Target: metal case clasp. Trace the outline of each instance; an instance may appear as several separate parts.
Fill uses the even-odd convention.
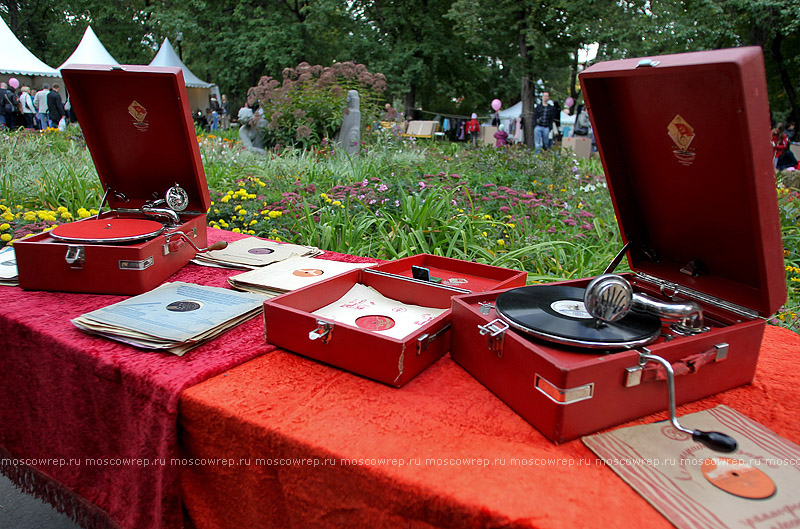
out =
[[[509,325],[501,319],[495,319],[485,325],[477,325],[481,335],[488,335],[488,348],[499,357],[503,357],[503,346],[505,331],[509,330]]]
[[[308,333],[309,340],[318,340],[322,343],[325,344],[329,342],[331,338],[333,330],[333,323],[320,320],[316,320],[316,328],[312,331]]]
[[[67,248],[67,252],[65,258],[66,263],[73,269],[82,269],[85,262],[85,252],[83,246],[77,246],[69,245]]]

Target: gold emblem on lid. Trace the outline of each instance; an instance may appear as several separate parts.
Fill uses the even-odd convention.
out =
[[[695,137],[695,130],[688,122],[678,114],[672,119],[667,128],[668,134],[678,148],[677,150],[673,151],[681,164],[687,166],[692,164],[695,153],[689,151],[689,146]]]
[[[141,132],[146,132],[149,126],[148,122],[145,119],[147,115],[147,111],[145,107],[136,101],[134,100],[128,107],[128,112],[134,119],[133,125]]]
[[[134,100],[129,106],[128,109],[129,114],[138,122],[143,122],[147,114],[147,111],[141,104]]]

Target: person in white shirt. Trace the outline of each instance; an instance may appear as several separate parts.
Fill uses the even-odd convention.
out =
[[[48,125],[48,110],[47,97],[49,93],[50,85],[45,82],[42,89],[37,92],[34,97],[34,107],[36,111],[36,118],[39,130],[45,130]]]
[[[26,86],[22,86],[20,96],[20,104],[25,124],[25,128],[30,129],[34,129],[34,118],[36,111],[33,102],[33,98],[30,94],[30,87]]]

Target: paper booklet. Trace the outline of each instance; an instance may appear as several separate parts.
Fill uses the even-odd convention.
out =
[[[10,245],[0,249],[0,285],[14,286],[18,286],[18,275],[14,248]]]
[[[265,266],[296,256],[313,257],[324,253],[317,247],[276,242],[252,237],[248,237],[229,243],[226,248],[197,254],[193,262],[201,265],[230,268],[249,269]]]
[[[313,312],[312,314],[338,322],[378,333],[382,335],[402,340],[417,331],[426,324],[448,310],[403,303],[390,298],[386,297],[376,290],[360,283],[356,283],[345,295],[338,300]]]
[[[274,296],[312,284],[351,270],[373,266],[374,263],[352,263],[304,257],[291,257],[280,262],[229,277],[228,282],[233,288]]]
[[[212,339],[242,322],[258,314],[263,306],[264,296],[233,291],[225,288],[212,287],[180,282],[169,282],[148,292],[82,315],[72,320],[73,324],[83,331],[146,349],[160,349],[179,355]]]
[[[715,529],[763,529],[781,527],[800,527],[800,447],[729,407],[721,405],[711,409],[681,417],[679,422],[686,428],[720,432],[733,436],[738,443],[738,451],[728,454],[716,452],[692,440],[690,435],[677,431],[668,421],[614,430],[581,438],[583,442],[615,472],[678,528]]]

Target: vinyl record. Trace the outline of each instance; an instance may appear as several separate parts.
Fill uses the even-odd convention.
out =
[[[52,237],[67,242],[94,243],[127,243],[141,241],[159,234],[164,228],[162,224],[153,220],[125,218],[103,218],[99,219],[92,219],[59,225],[50,232]]]
[[[496,310],[499,316],[513,328],[524,333],[550,341],[561,344],[598,349],[613,349],[634,347],[647,344],[656,339],[661,329],[662,323],[657,316],[646,314],[631,313],[615,323],[602,323],[588,313],[583,302],[585,289],[561,285],[535,285],[513,289],[502,293],[496,298]]]

